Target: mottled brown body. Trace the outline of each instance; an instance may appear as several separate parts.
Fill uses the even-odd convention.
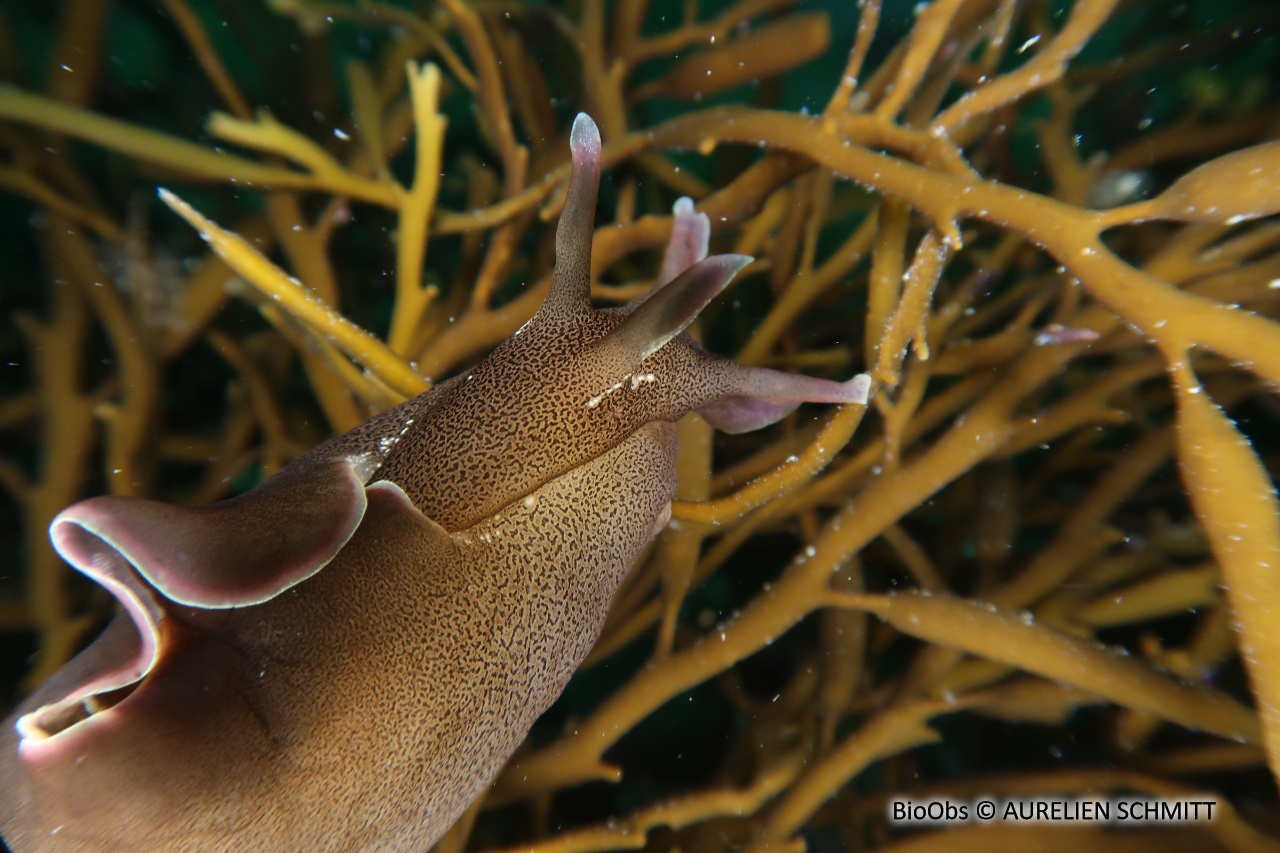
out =
[[[470,524],[503,507],[508,501],[616,445],[645,423],[675,420],[733,388],[740,366],[707,353],[685,332],[637,365],[611,358],[604,340],[627,319],[624,313],[598,311],[588,323],[532,322],[467,374],[441,386],[437,397],[415,399],[385,414],[389,427],[413,420],[402,441],[413,453],[391,451],[375,477],[399,483],[424,513],[450,529]],[[585,363],[576,356],[598,344],[603,357]],[[513,424],[509,430],[474,430],[470,424]],[[547,356],[535,363],[528,362],[527,352],[532,349]]]
[[[666,521],[676,484],[674,420],[697,407],[714,423],[741,430],[773,421],[803,400],[842,401],[865,397],[865,382],[834,383],[743,367],[704,352],[682,330],[747,261],[739,256],[706,257],[707,222],[682,201],[658,288],[623,309],[595,312],[588,299],[589,247],[599,169],[599,137],[589,119],[580,115],[573,134],[574,168],[557,238],[557,273],[545,305],[527,325],[476,368],[317,447],[247,495],[195,511],[126,497],[91,498],[62,512],[50,528],[54,544],[72,564],[113,591],[125,609],[100,638],[22,704],[0,732],[0,831],[17,853],[33,851],[420,851],[428,849],[491,780],[597,639],[613,592],[646,543]]]
[[[38,833],[61,826],[48,849],[79,850],[152,850],[423,850],[480,791],[562,688],[597,636],[611,594],[651,533],[633,521],[659,517],[675,477],[670,424],[653,424],[589,465],[581,466],[470,529],[450,536],[417,515],[394,490],[374,490],[363,523],[337,559],[316,576],[255,608],[215,610],[176,608],[165,630],[173,647],[166,663],[129,701],[128,735],[91,745],[92,730],[77,733],[58,756],[2,795],[5,809],[41,816],[40,827],[9,822],[5,834],[17,850],[46,848]],[[90,797],[68,799],[65,788],[76,776],[113,779]],[[58,697],[53,682],[25,704],[28,709]],[[207,692],[239,697],[237,703],[210,705],[198,699]],[[13,727],[2,734],[6,757],[15,751]],[[637,465],[658,474],[651,480],[627,476]],[[185,760],[160,763],[148,759],[156,754],[183,755]],[[123,615],[110,631],[134,631]],[[506,559],[513,550],[527,555],[518,565]],[[152,772],[122,774],[120,766]],[[376,771],[352,775],[352,766]]]

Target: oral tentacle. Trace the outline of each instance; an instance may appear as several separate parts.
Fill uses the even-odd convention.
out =
[[[792,412],[803,403],[866,403],[870,388],[870,377],[862,373],[843,383],[804,375],[785,373],[764,368],[746,366],[725,360],[721,395],[698,407],[697,411],[714,427],[730,433],[748,432],[774,423]]]
[[[666,287],[653,293],[649,299],[635,308],[622,324],[597,345],[604,350],[601,354],[612,362],[630,367],[635,366],[665,345],[686,328],[706,305],[726,287],[740,270],[753,260],[749,256],[728,254],[714,256],[697,262]]]

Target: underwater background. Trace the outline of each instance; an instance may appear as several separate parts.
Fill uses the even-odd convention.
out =
[[[593,275],[599,306],[642,293],[655,275],[675,199],[686,194],[712,217],[712,250],[757,257],[695,327],[706,347],[745,362],[839,379],[869,371],[877,389],[868,409],[807,406],[769,430],[733,437],[683,422],[677,519],[623,585],[597,648],[490,792],[437,847],[449,850],[771,850],[1280,849],[1280,579],[1280,523],[1273,486],[1280,466],[1280,152],[1280,7],[1267,0],[942,0],[462,2],[270,0],[0,2],[0,688],[5,712],[107,624],[114,602],[55,556],[45,532],[53,515],[79,498],[113,492],[200,505],[245,491],[321,440],[474,363],[529,318],[546,284],[574,114],[590,111],[606,140]],[[1214,823],[1117,829],[1047,825],[902,828],[885,817],[890,797],[1207,792],[1223,805]],[[306,289],[225,263],[155,193],[161,185],[248,241]]]

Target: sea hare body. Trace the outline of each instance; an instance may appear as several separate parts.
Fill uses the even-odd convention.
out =
[[[645,544],[665,523],[676,484],[674,420],[695,409],[723,429],[752,429],[774,421],[803,401],[842,402],[866,398],[865,378],[838,383],[744,367],[705,352],[682,330],[747,261],[737,255],[706,258],[707,222],[683,199],[656,289],[623,308],[598,312],[589,303],[590,240],[599,170],[599,137],[589,118],[580,115],[572,137],[574,167],[558,233],[556,273],[546,303],[530,322],[477,367],[313,449],[247,495],[195,511],[127,497],[96,497],[65,510],[50,527],[55,546],[72,564],[107,587],[125,607],[102,635],[22,704],[0,732],[0,832],[16,853],[32,851],[425,851],[490,781],[564,685],[598,636],[611,596]]]

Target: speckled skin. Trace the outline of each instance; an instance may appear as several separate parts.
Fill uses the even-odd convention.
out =
[[[71,738],[56,758],[26,772],[13,765],[13,725],[2,734],[5,836],[15,850],[119,851],[425,851],[484,787],[563,686],[598,634],[610,597],[652,532],[674,483],[673,426],[653,423],[587,465],[580,466],[468,530],[452,536],[428,522],[391,489],[372,489],[364,521],[338,558],[316,576],[257,607],[217,610],[172,607],[164,632],[169,647],[163,663],[127,701],[57,736]],[[56,689],[35,694],[24,709],[57,697]],[[206,702],[205,695],[236,697],[234,702]],[[134,630],[122,615],[112,629]],[[637,467],[654,472],[654,478],[635,478]],[[155,761],[157,755],[182,756],[181,760]]]
[[[664,269],[689,271],[626,308],[599,312],[589,305],[587,275],[600,149],[593,123],[580,115],[573,136],[574,168],[557,238],[557,274],[543,309],[476,368],[317,447],[251,493],[208,509],[185,510],[129,498],[99,497],[68,508],[50,527],[55,544],[74,566],[105,584],[127,606],[100,638],[22,704],[0,731],[0,832],[16,853],[39,851],[426,851],[492,779],[594,644],[617,585],[665,520],[675,488],[676,418],[709,403],[736,425],[755,425],[802,400],[854,400],[856,387],[746,368],[706,353],[681,330],[745,262],[730,256],[705,259],[706,220],[681,207]]]
[[[637,365],[604,358],[585,360],[578,355],[605,339],[626,317],[620,312],[596,311],[584,321],[563,323],[535,319],[466,375],[441,387],[437,396],[404,403],[393,416],[400,421],[414,420],[402,442],[410,450],[393,449],[375,477],[399,483],[424,513],[449,529],[462,528],[492,513],[528,491],[606,451],[647,422],[675,420],[721,394],[732,379],[732,362],[708,354],[685,332]],[[508,425],[502,430],[473,430],[474,423]],[[546,356],[535,361],[526,358],[530,349]],[[491,391],[500,381],[503,394]],[[594,407],[588,404],[603,393]]]

